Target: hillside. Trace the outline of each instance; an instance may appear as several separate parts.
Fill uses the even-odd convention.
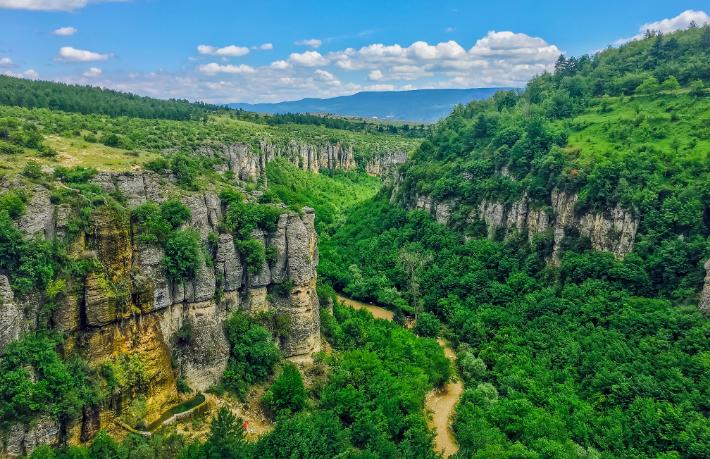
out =
[[[432,89],[401,91],[360,92],[350,96],[343,96],[325,99],[316,99],[310,98],[288,102],[255,104],[239,103],[227,104],[232,108],[265,113],[279,114],[292,113],[318,113],[357,117],[433,123],[448,115],[454,106],[476,100],[487,99],[499,90],[508,90],[512,88],[474,88],[472,89]]]
[[[467,388],[453,424],[463,457],[702,457],[710,453],[708,344],[710,303],[710,97],[710,26],[664,35],[656,34],[592,56],[559,59],[555,72],[532,80],[523,94],[499,93],[490,100],[461,107],[439,125],[377,198],[354,209],[346,222],[321,248],[321,275],[345,294],[438,321],[458,347],[459,368]]]

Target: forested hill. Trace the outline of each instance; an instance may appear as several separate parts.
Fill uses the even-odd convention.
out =
[[[441,325],[458,350],[459,370],[466,387],[453,424],[462,457],[710,458],[710,321],[700,310],[710,311],[710,253],[710,64],[710,26],[665,35],[649,34],[646,38],[591,56],[559,59],[554,73],[532,79],[524,93],[505,92],[457,109],[436,127],[380,197],[354,210],[343,227],[321,245],[320,277],[351,297],[383,304]]]
[[[252,111],[275,114],[296,113],[326,113],[344,116],[420,122],[435,122],[448,115],[455,105],[488,98],[498,91],[512,88],[473,88],[471,89],[430,89],[403,91],[360,92],[353,95],[322,99],[310,98],[288,102],[255,104],[237,103],[229,104],[230,107]]]
[[[32,108],[42,108],[87,114],[99,114],[113,116],[126,116],[139,118],[185,120],[202,118],[205,114],[222,109],[217,106],[180,100],[162,100],[90,86],[73,85],[44,81],[35,81],[0,75],[0,105],[11,105]]]
[[[439,215],[453,226],[470,233],[497,229],[486,206],[498,203],[511,215],[511,202],[532,210],[519,216],[524,219],[534,215],[551,226],[563,199],[568,199],[582,230],[595,248],[603,248],[621,255],[633,251],[642,258],[651,282],[645,288],[678,298],[693,297],[703,281],[702,261],[710,254],[707,238],[710,233],[710,162],[710,104],[706,87],[710,81],[710,28],[706,26],[665,36],[658,34],[591,56],[558,60],[554,74],[545,74],[531,81],[523,94],[499,93],[489,101],[475,102],[457,110],[437,127],[432,136],[425,141],[405,170],[399,188],[399,200],[409,206],[424,198],[452,207]],[[600,218],[622,234],[600,234],[588,220]],[[542,233],[545,228],[537,225],[530,234]],[[555,250],[562,248],[561,241],[555,240]]]

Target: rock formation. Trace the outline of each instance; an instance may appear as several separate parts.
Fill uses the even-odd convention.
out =
[[[384,152],[376,155],[370,159],[365,164],[365,171],[369,174],[375,176],[384,177],[393,173],[396,169],[398,167],[408,161],[408,153],[401,151],[393,151],[391,152]]]
[[[162,268],[163,248],[140,241],[127,213],[105,207],[93,212],[90,229],[72,243],[72,252],[98,259],[102,268],[83,279],[71,279],[52,316],[51,326],[67,334],[65,351],[78,353],[94,364],[112,361],[124,355],[137,356],[145,366],[147,388],[144,392],[150,413],[158,413],[177,399],[176,375],[182,376],[193,389],[203,391],[218,382],[227,364],[229,348],[222,324],[231,311],[239,309],[250,311],[272,310],[288,317],[289,328],[279,342],[284,356],[295,359],[307,359],[320,348],[319,306],[316,291],[316,272],[318,253],[313,210],[308,208],[300,215],[284,210],[272,235],[257,229],[252,237],[276,251],[276,258],[255,275],[249,274],[230,234],[220,232],[223,208],[217,194],[208,192],[181,193],[181,202],[191,210],[191,219],[185,224],[198,232],[206,247],[211,233],[217,236],[212,259],[202,261],[194,278],[182,284],[170,281]],[[93,182],[109,193],[123,197],[129,209],[147,201],[161,202],[177,193],[170,181],[150,172],[100,173]],[[37,186],[29,200],[36,208],[18,223],[27,236],[48,237],[66,234],[67,208],[50,202],[48,190]],[[6,276],[0,276],[0,353],[8,343],[19,338],[32,321],[14,297]],[[0,434],[0,454],[25,454],[37,444],[56,442],[60,429],[49,422],[30,426],[16,425],[13,438]],[[74,426],[86,439],[111,417],[105,411],[86,414],[80,426]],[[116,395],[109,402],[111,412],[120,413],[138,394],[130,392]],[[178,333],[184,326],[190,326],[191,338],[188,347],[178,341]]]
[[[576,212],[575,207],[578,198],[576,194],[570,194],[554,189],[550,196],[550,205],[542,207],[533,205],[525,193],[520,199],[508,204],[500,201],[484,199],[468,213],[467,222],[482,221],[486,226],[489,238],[493,239],[501,230],[506,236],[515,231],[526,233],[530,241],[535,235],[551,232],[553,243],[552,263],[559,261],[562,242],[572,232],[588,238],[592,247],[597,250],[612,252],[616,256],[621,258],[632,251],[639,222],[638,218],[633,212],[618,205],[606,212]],[[417,195],[412,198],[396,196],[396,180],[392,198],[393,202],[399,199],[406,207],[423,210],[429,213],[441,224],[447,225],[451,223],[452,215],[459,203],[452,199],[437,201],[428,195]]]
[[[703,289],[702,289],[699,302],[699,308],[701,312],[707,316],[710,316],[710,258],[705,262],[704,266],[706,273]]]

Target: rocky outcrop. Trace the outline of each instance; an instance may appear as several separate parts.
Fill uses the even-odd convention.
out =
[[[482,221],[486,226],[489,238],[493,239],[501,232],[505,235],[509,235],[514,231],[526,233],[530,241],[536,235],[551,232],[553,240],[553,250],[551,260],[554,264],[560,260],[562,241],[572,233],[589,239],[591,246],[597,250],[611,252],[620,259],[632,251],[639,221],[634,212],[619,205],[606,212],[576,212],[577,195],[554,190],[551,193],[549,206],[534,206],[526,194],[512,203],[484,199],[468,214],[468,223]],[[455,200],[445,200],[437,201],[428,195],[416,195],[412,200],[404,200],[405,205],[428,212],[441,224],[447,225],[451,223],[452,215],[458,204]]]
[[[283,158],[300,168],[304,170],[316,173],[323,169],[334,170],[352,170],[356,168],[352,147],[346,146],[339,143],[331,144],[314,145],[292,141],[284,145],[279,145],[264,141],[260,141],[258,149],[254,149],[248,145],[239,143],[224,145],[220,147],[202,147],[197,150],[198,153],[219,160],[216,169],[221,172],[231,172],[238,180],[255,182],[265,177],[265,168],[268,163],[278,158]]]
[[[370,175],[382,177],[392,174],[395,169],[408,161],[408,156],[407,152],[401,151],[392,151],[390,152],[384,152],[376,155],[365,163],[365,171]]]
[[[699,308],[701,312],[707,316],[710,316],[710,258],[705,262],[704,266],[706,273],[704,284],[703,288],[700,295],[699,304]]]
[[[2,440],[0,437],[0,457],[4,451],[5,456],[14,457],[20,457],[31,454],[34,449],[41,445],[57,445],[60,440],[60,423],[55,419],[49,416],[44,416],[28,424],[15,424],[10,427]]]
[[[0,355],[7,345],[20,337],[23,331],[23,316],[22,311],[19,306],[14,303],[14,296],[8,279],[5,275],[0,275]]]
[[[68,279],[65,291],[58,300],[51,319],[51,326],[68,334],[63,351],[78,353],[95,365],[113,361],[127,355],[139,357],[145,369],[145,388],[126,390],[112,396],[108,406],[98,413],[87,413],[77,430],[87,439],[110,419],[107,412],[120,413],[138,394],[145,395],[150,412],[158,413],[177,400],[176,377],[183,377],[193,389],[203,391],[218,382],[226,367],[229,356],[229,346],[222,325],[231,312],[238,309],[254,312],[271,311],[287,318],[287,329],[278,340],[282,353],[289,358],[306,359],[320,348],[319,306],[316,291],[316,272],[318,253],[313,209],[305,209],[301,215],[284,210],[272,234],[257,229],[251,236],[275,254],[257,273],[250,273],[232,235],[222,232],[223,206],[216,194],[208,191],[187,193],[172,187],[170,181],[149,172],[101,173],[94,182],[106,191],[124,199],[130,209],[149,200],[160,202],[176,195],[191,210],[191,218],[185,225],[199,233],[209,256],[203,259],[193,279],[176,283],[167,277],[162,264],[165,252],[158,246],[144,243],[130,221],[129,213],[106,206],[93,212],[89,229],[72,242],[72,251],[78,256],[97,259],[100,267],[81,279]],[[47,190],[37,188],[30,198],[41,211],[23,221],[21,227],[27,236],[49,236],[65,234],[71,211],[67,206],[51,204]],[[0,350],[25,332],[32,308],[17,302],[6,276],[0,276]],[[16,443],[1,445],[0,452],[28,452],[34,438],[45,438],[29,426],[18,426]],[[37,298],[35,310],[42,304]]]

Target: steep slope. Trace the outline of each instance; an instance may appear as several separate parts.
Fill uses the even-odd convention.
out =
[[[463,457],[702,457],[710,452],[707,411],[709,399],[707,361],[710,324],[706,316],[710,225],[709,98],[705,87],[710,81],[710,26],[662,36],[657,34],[593,56],[559,60],[555,73],[534,79],[523,94],[499,93],[488,101],[463,106],[441,122],[378,197],[355,208],[343,226],[321,245],[320,276],[339,290],[362,301],[374,301],[408,313],[429,314],[427,321],[441,324],[457,346],[459,370],[466,387],[453,425]]]
[[[471,89],[432,89],[401,91],[360,92],[350,96],[343,96],[325,99],[315,99],[311,98],[288,102],[255,104],[239,103],[227,104],[232,108],[265,113],[323,113],[347,116],[420,122],[435,122],[448,115],[455,105],[488,98],[498,91],[513,88],[475,88]]]

